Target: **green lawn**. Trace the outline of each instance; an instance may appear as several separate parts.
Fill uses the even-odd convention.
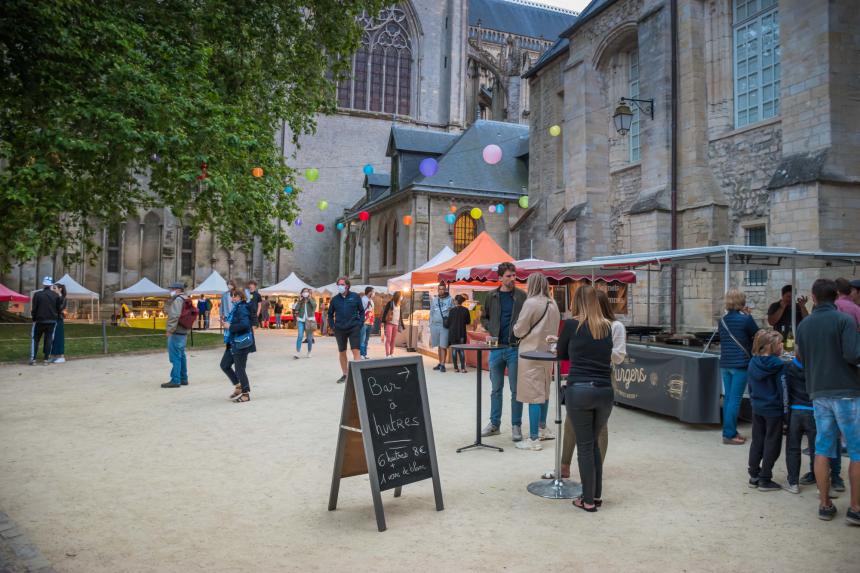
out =
[[[107,326],[108,354],[117,354],[136,351],[165,351],[166,347],[165,334],[163,330],[112,327]],[[85,324],[65,323],[65,348],[67,357],[72,358],[84,356],[103,355],[102,325],[98,324]],[[29,359],[31,324],[7,324],[0,324],[0,362],[23,362]],[[223,336],[218,333],[203,333],[195,332],[192,338],[189,334],[188,348],[214,347],[223,344]],[[41,344],[37,354],[41,360]]]

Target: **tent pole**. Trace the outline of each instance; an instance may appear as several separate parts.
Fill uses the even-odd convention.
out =
[[[410,278],[410,309],[409,330],[407,342],[407,352],[415,352],[416,350],[412,340],[413,336],[414,306],[414,285],[411,275]]]
[[[792,257],[792,270],[791,281],[792,297],[796,299],[796,292],[797,294],[796,285],[797,281],[796,276],[796,258]],[[797,310],[797,304],[794,299],[791,301],[792,315],[792,331],[791,329],[792,336],[796,339]]]
[[[729,276],[730,262],[729,252],[726,248],[724,256],[724,294],[727,293],[730,287],[730,274]]]
[[[651,267],[650,262],[647,268],[647,281],[646,304],[646,322],[647,326],[651,326]]]

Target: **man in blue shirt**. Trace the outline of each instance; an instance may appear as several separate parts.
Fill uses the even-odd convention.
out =
[[[338,347],[340,363],[343,375],[336,383],[345,383],[347,376],[348,361],[346,351],[348,342],[353,355],[353,360],[358,361],[362,325],[364,321],[364,314],[361,299],[358,294],[349,291],[351,283],[345,276],[337,280],[338,294],[332,297],[328,310],[328,322],[333,328]]]
[[[489,293],[482,312],[481,322],[490,335],[498,339],[499,345],[509,345],[512,339],[512,327],[516,322],[527,295],[515,286],[516,270],[514,263],[506,262],[500,264],[497,270],[501,286]],[[512,441],[517,442],[522,440],[521,427],[523,404],[516,400],[517,370],[518,364],[518,347],[511,347],[491,351],[489,357],[489,367],[492,390],[491,395],[490,421],[482,432],[482,436],[499,435],[503,404],[504,371],[507,369],[511,394],[512,425]]]

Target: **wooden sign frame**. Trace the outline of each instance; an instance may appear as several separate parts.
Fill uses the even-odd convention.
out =
[[[401,366],[415,366],[418,374],[419,393],[421,398],[424,429],[429,450],[428,454],[437,512],[444,509],[434,440],[422,357],[418,356],[404,357],[350,362],[348,377],[346,382],[328,508],[330,512],[336,509],[341,478],[369,474],[371,490],[378,530],[381,532],[386,530],[386,526],[380,486],[372,439],[369,431],[370,425],[362,375],[363,370]],[[394,497],[400,497],[402,486],[394,487]]]

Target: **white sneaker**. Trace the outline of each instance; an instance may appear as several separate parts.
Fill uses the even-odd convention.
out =
[[[52,362],[56,364],[59,363],[64,363],[66,362],[65,358],[61,356],[61,357],[54,358]]]
[[[312,355],[311,356],[311,352],[308,352],[306,356],[307,359],[310,359]]]
[[[799,494],[800,490],[798,484],[787,484],[783,486],[783,490],[784,489],[789,492],[795,494]]]
[[[546,426],[539,429],[539,440],[543,441],[546,440],[552,440],[556,438],[555,434]]]
[[[518,449],[539,451],[543,449],[543,447],[539,440],[525,439],[516,443],[516,448]]]

